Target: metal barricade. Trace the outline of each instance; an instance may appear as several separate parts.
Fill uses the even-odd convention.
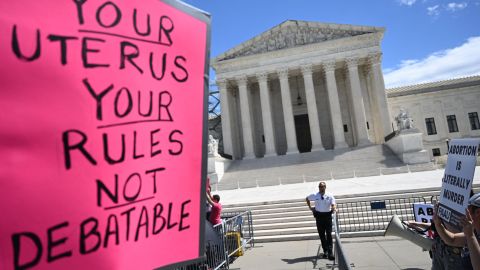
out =
[[[413,207],[413,203],[426,203],[426,200],[422,197],[410,197],[408,198],[399,198],[374,201],[358,201],[338,203],[339,212],[337,213],[339,230],[340,233],[347,232],[355,232],[376,231],[385,230],[392,216],[395,214],[404,220],[410,220],[414,219]]]
[[[212,227],[220,238],[220,243],[217,243],[206,241],[205,256],[204,260],[181,268],[177,268],[177,270],[201,270],[206,269],[211,270],[224,269],[228,269],[231,262],[236,258],[243,255],[246,249],[254,247],[254,240],[253,225],[251,211],[247,211],[243,212],[226,212],[222,213],[223,222]]]

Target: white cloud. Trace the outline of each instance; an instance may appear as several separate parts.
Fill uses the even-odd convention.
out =
[[[459,3],[451,2],[453,3],[448,3],[445,8],[447,10],[453,12],[455,12],[459,10],[465,9],[467,7],[467,3],[465,2]]]
[[[470,37],[465,43],[458,47],[441,51],[435,52],[423,59],[417,60],[405,60],[401,62],[398,68],[392,70],[384,71],[384,76],[386,88],[390,88],[395,87],[415,84],[476,75],[480,75],[480,37]]]
[[[417,0],[398,0],[401,6],[402,5],[412,6]]]
[[[440,14],[439,5],[434,5],[436,6],[427,7],[427,14],[431,16],[438,16]]]

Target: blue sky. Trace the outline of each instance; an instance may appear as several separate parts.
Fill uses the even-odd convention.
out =
[[[392,87],[480,74],[480,0],[449,1],[439,0],[275,0],[185,0],[185,2],[208,12],[212,15],[212,25],[211,56],[214,57],[239,44],[289,19],[321,22],[386,27],[386,32],[382,43],[383,57],[383,69],[387,88]]]

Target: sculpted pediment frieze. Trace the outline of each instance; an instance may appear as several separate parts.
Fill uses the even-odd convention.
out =
[[[368,34],[376,32],[383,32],[384,28],[334,24],[330,24],[311,22],[289,20],[269,30],[264,33],[245,42],[233,48],[216,58],[216,61],[228,60],[240,57],[258,54],[285,49],[332,40],[345,38]]]

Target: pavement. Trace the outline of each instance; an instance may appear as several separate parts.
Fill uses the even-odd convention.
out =
[[[400,269],[407,270],[426,270],[431,268],[431,260],[428,253],[421,250],[421,248],[408,241],[395,237],[370,237],[348,238],[342,240],[342,245],[353,269],[360,270],[396,270]],[[334,262],[327,259],[323,259],[318,255],[320,240],[309,240],[307,241],[299,241],[264,243],[256,244],[253,248],[246,251],[245,255],[236,259],[230,266],[230,270],[246,270],[250,269],[254,270],[258,269],[265,270],[298,270],[321,269],[331,269]]]
[[[373,193],[390,193],[395,192],[400,193],[407,190],[429,189],[434,188],[441,189],[441,180],[444,174],[444,169],[436,169],[438,170],[419,172],[385,175],[366,177],[330,180],[326,180],[327,188],[327,192],[337,196],[347,195],[352,196],[356,195],[363,196]],[[220,195],[222,204],[227,205],[245,203],[249,203],[286,200],[303,200],[309,194],[318,192],[318,182],[308,182],[304,183],[271,186],[230,190],[213,191]],[[474,176],[473,184],[476,185],[480,184],[480,166],[477,166]]]
[[[431,268],[431,260],[427,252],[422,251],[420,247],[406,240],[392,236],[387,237],[371,237],[345,238],[341,240],[345,253],[354,269],[395,269],[414,270]],[[319,258],[319,240],[306,240],[300,241],[261,243],[246,251],[245,255],[237,259],[230,265],[230,269],[241,270],[257,269],[268,270],[313,269],[332,269],[332,261]],[[441,180],[444,174],[444,169],[431,171],[367,177],[333,180],[327,180],[327,191],[337,196],[343,195],[350,196],[363,196],[373,193],[401,193],[401,191],[436,188],[441,189]],[[316,192],[318,183],[313,181],[305,183],[221,191],[215,192],[221,195],[223,204],[233,204],[288,200],[303,200],[308,194]],[[480,184],[480,168],[477,165],[473,183],[476,186]]]

